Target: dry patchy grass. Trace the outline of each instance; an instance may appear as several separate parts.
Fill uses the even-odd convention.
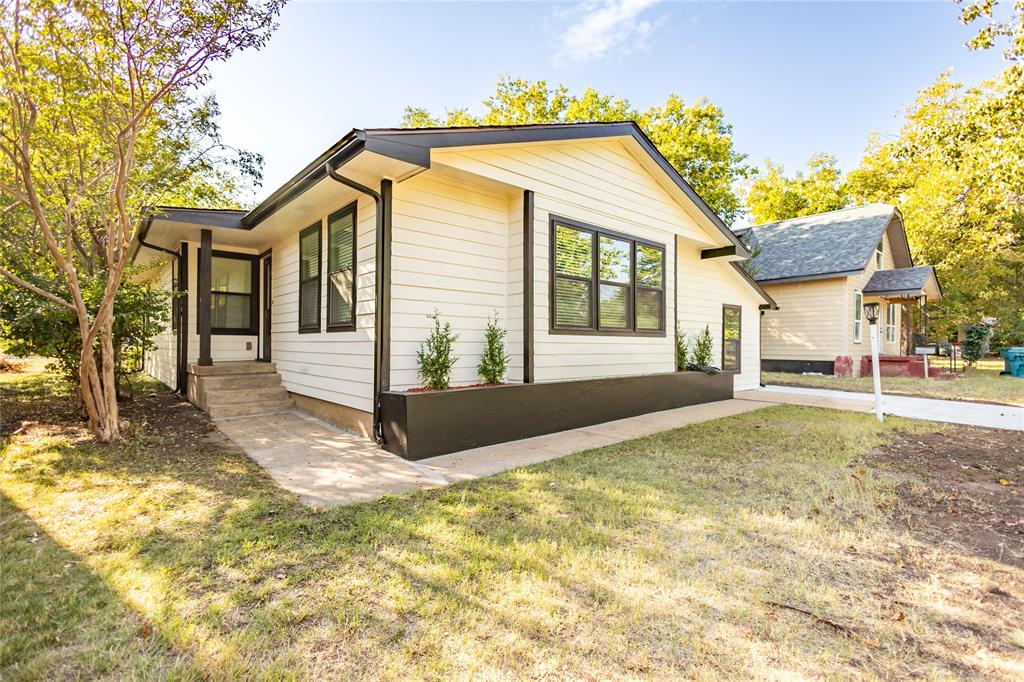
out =
[[[959,379],[942,380],[904,377],[882,377],[882,389],[885,393],[951,400],[955,400],[1024,406],[1024,380],[1015,377],[998,375],[1003,368],[1002,360],[981,360],[975,367],[968,367]],[[762,381],[766,384],[807,387],[870,393],[873,389],[871,376],[857,377],[846,377],[776,372],[762,372]]]
[[[100,447],[59,417],[40,418],[42,376],[0,377],[9,425],[26,408],[39,422],[5,442],[0,472],[3,553],[0,676],[5,678],[340,679],[606,679],[966,676],[1017,678],[1024,674],[1021,570],[930,544],[893,523],[894,483],[856,464],[858,458],[905,433],[935,431],[936,426],[891,419],[881,428],[868,415],[779,406],[672,431],[455,486],[326,511],[309,510],[274,485],[258,466],[217,437],[199,414],[165,394],[137,401],[129,411],[134,430],[125,445]],[[768,602],[800,607],[840,627],[809,616]],[[181,410],[170,422],[156,415]],[[993,599],[993,585],[1010,596]]]

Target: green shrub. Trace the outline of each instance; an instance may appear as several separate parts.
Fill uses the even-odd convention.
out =
[[[418,374],[424,388],[435,390],[443,390],[450,387],[451,376],[453,367],[458,359],[453,353],[453,346],[458,336],[452,332],[450,323],[446,322],[442,325],[440,320],[439,311],[435,310],[428,318],[434,320],[434,329],[417,352]]]
[[[504,383],[509,357],[506,352],[504,340],[508,332],[498,324],[498,314],[496,310],[494,320],[489,318],[485,333],[485,348],[478,367],[479,374],[487,384],[499,384]]]
[[[676,371],[683,371],[687,369],[689,351],[687,343],[686,334],[680,331],[677,326],[675,333],[675,349]]]
[[[705,329],[698,333],[694,340],[693,357],[693,363],[698,366],[703,367],[708,367],[712,366],[712,354],[713,340],[708,326],[706,324]]]
[[[966,337],[963,345],[962,352],[964,360],[969,364],[974,364],[987,352],[988,340],[990,333],[990,329],[986,324],[979,324],[970,325],[966,329]]]

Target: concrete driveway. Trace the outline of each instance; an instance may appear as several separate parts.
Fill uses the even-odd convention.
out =
[[[1024,407],[1008,406],[883,394],[882,405],[884,414],[919,419],[966,425],[1024,431]],[[735,398],[744,400],[805,405],[866,412],[874,412],[874,394],[798,387],[768,385],[762,389],[737,392]]]
[[[215,423],[218,428],[270,474],[280,486],[298,495],[304,505],[320,507],[371,501],[386,495],[476,478],[687,425],[759,409],[771,403],[750,400],[728,400],[649,414],[522,440],[488,446],[412,462],[388,453],[367,439],[298,412],[220,420]]]

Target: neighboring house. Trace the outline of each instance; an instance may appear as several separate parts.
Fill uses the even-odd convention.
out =
[[[881,339],[880,354],[890,356],[913,355],[914,307],[920,306],[918,330],[926,330],[926,302],[941,299],[942,292],[933,267],[913,265],[902,216],[895,206],[878,203],[735,230],[754,255],[746,265],[754,278],[778,304],[778,309],[766,312],[762,321],[762,368],[766,371],[812,372],[860,375],[871,350],[863,303],[880,302],[879,329]]]
[[[567,429],[647,412],[731,397],[734,390],[759,386],[759,313],[773,302],[739,265],[750,253],[632,122],[620,123],[467,128],[353,130],[251,211],[157,208],[149,213],[139,239],[137,260],[166,259],[151,270],[152,282],[176,291],[172,324],[146,359],[147,370],[217,417],[279,411],[292,405],[375,438],[393,452],[413,458]],[[458,334],[453,386],[475,385],[487,318],[495,316],[508,330],[509,385],[442,392],[407,392],[419,386],[416,353],[431,330],[434,309]],[[709,326],[724,373],[674,372],[674,327],[691,335]]]

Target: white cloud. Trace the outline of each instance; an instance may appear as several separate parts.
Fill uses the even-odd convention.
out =
[[[561,15],[570,24],[564,30],[557,56],[562,59],[579,63],[603,58],[610,53],[627,54],[644,47],[647,39],[661,22],[644,19],[640,15],[659,0],[597,0],[582,3]]]

